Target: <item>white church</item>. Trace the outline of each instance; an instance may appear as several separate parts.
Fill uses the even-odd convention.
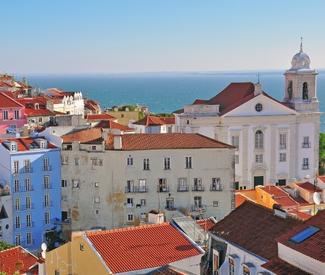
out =
[[[317,71],[310,68],[310,58],[304,51],[301,43],[300,50],[292,59],[291,68],[284,73],[285,85],[284,97],[282,102],[275,99],[263,91],[260,84],[246,83],[232,83],[217,95],[207,100],[197,99],[193,104],[185,106],[181,113],[176,114],[176,128],[177,132],[194,133],[200,133],[209,137],[234,145],[237,149],[235,155],[235,183],[236,189],[248,189],[253,188],[257,185],[285,185],[293,181],[302,180],[307,176],[314,177],[318,170],[320,119],[319,104],[316,92],[316,81]]]

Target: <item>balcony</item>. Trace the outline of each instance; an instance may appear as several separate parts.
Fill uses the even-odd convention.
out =
[[[187,185],[178,185],[177,190],[177,192],[188,192],[189,190],[189,186]]]
[[[134,206],[134,204],[132,203],[126,203],[125,206],[126,204],[126,208],[133,208]]]
[[[169,186],[159,186],[158,184],[157,188],[157,192],[169,192]]]
[[[193,204],[195,205],[191,205],[191,211],[194,212],[199,212],[201,213],[206,212],[207,208],[207,206],[202,204]]]
[[[205,191],[205,189],[203,185],[193,185],[192,187],[192,191],[197,192],[201,192]]]
[[[21,170],[22,173],[27,174],[33,173],[33,168],[31,167],[25,166],[25,168]]]
[[[52,166],[50,165],[44,165],[42,168],[43,171],[47,172],[48,171],[52,171]]]
[[[303,142],[302,144],[302,148],[311,148],[311,143],[309,142]]]
[[[125,187],[125,193],[147,193],[148,191],[148,187],[146,186],[134,186],[132,187]]]
[[[210,187],[210,191],[219,191],[219,192],[223,190],[222,185],[220,184],[211,184]]]

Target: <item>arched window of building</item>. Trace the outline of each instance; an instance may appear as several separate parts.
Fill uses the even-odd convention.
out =
[[[294,83],[290,80],[288,84],[287,93],[288,91],[288,98],[291,99],[292,99],[293,84]]]
[[[263,149],[263,143],[264,135],[262,131],[261,130],[257,130],[255,133],[255,149]]]
[[[308,100],[308,86],[307,82],[304,82],[303,85],[303,93],[302,94],[303,100]]]

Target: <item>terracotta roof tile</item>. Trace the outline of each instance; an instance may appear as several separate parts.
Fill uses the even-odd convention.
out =
[[[160,117],[148,115],[142,119],[135,122],[133,124],[139,125],[150,126],[156,126],[170,124],[175,124],[175,117]]]
[[[37,109],[29,108],[25,108],[25,113],[27,116],[28,117],[46,116],[55,116],[55,113],[47,109]]]
[[[1,251],[0,252],[1,271],[6,273],[9,274],[14,274],[17,270],[17,266],[20,266],[20,270],[19,274],[24,274],[28,272],[38,261],[38,258],[23,248],[19,246],[16,246],[16,247]],[[32,273],[35,274],[39,274],[37,273]]]
[[[0,92],[0,108],[18,108],[24,107],[24,106],[8,95],[6,93]]]
[[[63,136],[62,137],[64,143],[70,143],[75,141],[78,142],[84,143],[88,142],[101,138],[102,134],[102,129],[100,128],[86,128],[88,129],[77,130],[69,133]]]
[[[303,182],[305,183],[297,183],[297,184],[299,187],[311,192],[315,192],[315,189],[318,193],[319,192],[323,191],[318,187],[316,185],[316,189],[315,187],[312,183],[308,182]]]
[[[315,259],[324,263],[325,261],[325,210],[320,211],[314,216],[309,219],[303,223],[293,228],[293,229],[277,238],[278,242],[295,250],[299,252]],[[298,244],[291,242],[289,239],[301,231],[307,228],[309,226],[314,226],[319,228],[320,230],[315,234],[302,242]]]
[[[214,220],[210,218],[206,218],[208,219],[204,219],[198,220],[196,221],[199,226],[204,230],[206,231],[210,231],[214,226],[216,224]]]
[[[120,130],[124,132],[134,132],[134,129],[130,128],[129,127],[118,123],[113,121],[114,120],[103,120],[99,122],[95,127],[99,128],[112,129],[116,129]]]
[[[142,226],[127,228],[116,229],[107,231],[87,232],[86,235],[111,271],[115,273],[125,272],[157,267],[163,266],[176,261],[201,254],[200,250],[195,246],[181,233],[174,227],[167,222],[162,224],[146,225]]]
[[[233,146],[226,144],[199,134],[172,133],[166,134],[126,134],[121,136],[122,140],[122,150],[144,150],[167,149],[189,149],[212,148],[226,148],[230,149],[234,148]],[[110,144],[107,149],[113,149]]]
[[[295,226],[301,224],[302,222],[296,219],[289,217],[284,219],[275,215],[274,214],[273,210],[251,202],[245,200],[245,202],[216,224],[211,232],[220,238],[238,245],[246,250],[266,259],[270,259],[273,257],[277,256],[277,243],[275,239],[282,234],[290,230]]]
[[[293,266],[286,262],[282,260],[277,257],[275,257],[266,263],[262,265],[262,267],[278,275],[308,275],[311,273],[308,273],[294,266]]]
[[[31,146],[35,146],[37,149],[39,146],[35,140],[36,138],[35,139],[28,137],[23,137],[21,138],[14,138],[0,139],[0,143],[6,148],[9,149],[6,144],[7,141],[14,141],[17,143],[18,151],[29,151],[31,147]],[[57,148],[56,146],[49,142],[48,143],[48,148],[52,149]],[[39,137],[38,137],[37,139],[44,139]]]
[[[87,115],[86,119],[89,121],[94,121],[109,120],[116,119],[115,117],[110,115],[106,113],[102,113],[104,114],[91,114]]]

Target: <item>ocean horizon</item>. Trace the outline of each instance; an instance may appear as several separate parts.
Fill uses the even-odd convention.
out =
[[[170,113],[181,108],[187,104],[191,104],[196,98],[208,99],[214,96],[232,82],[252,82],[256,83],[259,80],[262,85],[263,90],[276,99],[282,100],[284,95],[284,71],[276,70],[269,71],[260,71],[259,74],[255,71],[221,72],[168,72],[150,73],[96,74],[61,75],[57,74],[46,74],[38,75],[34,74],[26,76],[30,84],[35,87],[40,88],[41,90],[54,87],[69,91],[81,91],[85,97],[97,100],[103,108],[119,105],[132,104],[138,104],[147,106],[152,113]],[[320,103],[320,111],[325,113],[325,93],[321,92],[325,90],[325,70],[319,70],[317,81],[317,96]],[[325,133],[325,118],[323,114],[321,117],[321,131]]]

